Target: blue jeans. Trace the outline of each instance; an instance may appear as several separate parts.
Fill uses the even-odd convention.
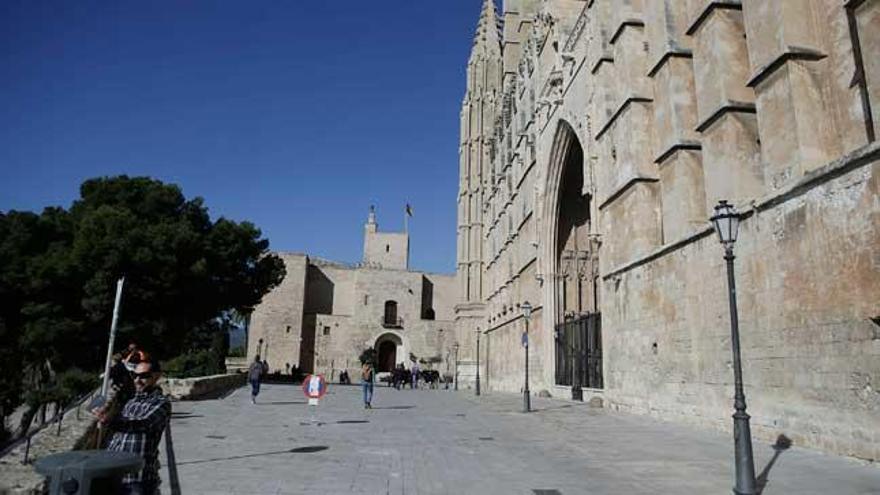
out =
[[[252,382],[251,380],[252,392],[252,397],[255,397],[259,394],[260,390],[260,381],[258,380],[253,380]]]
[[[372,399],[374,386],[373,382],[369,381],[363,381],[362,384],[363,391],[364,403],[368,405],[370,404]]]

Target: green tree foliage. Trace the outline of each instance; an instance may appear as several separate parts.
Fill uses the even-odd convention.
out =
[[[277,256],[267,255],[268,241],[260,238],[261,232],[249,222],[238,223],[222,218],[212,223],[200,197],[187,202],[178,187],[146,178],[119,178],[87,180],[81,188],[81,199],[73,204],[71,213],[78,228],[72,248],[76,265],[85,269],[89,276],[85,279],[82,305],[90,323],[109,325],[114,292],[107,290],[121,273],[126,276],[122,335],[140,337],[142,347],[162,356],[176,355],[186,343],[187,331],[202,326],[230,308],[248,314],[268,290],[278,284],[284,276],[283,262]]]
[[[368,362],[372,364],[375,368],[377,366],[378,358],[378,354],[375,348],[370,347],[363,350],[359,357],[359,361],[360,361],[362,365]]]
[[[121,176],[88,180],[81,185],[80,198],[68,209],[48,208],[39,214],[28,212],[0,212],[0,416],[5,416],[23,400],[22,386],[37,389],[22,382],[23,377],[45,375],[26,371],[48,367],[60,373],[73,367],[93,372],[102,368],[117,279],[125,276],[118,340],[123,345],[132,339],[158,359],[167,359],[191,351],[213,350],[215,356],[229,345],[215,334],[226,331],[223,315],[232,310],[247,315],[268,291],[281,282],[286,272],[282,260],[268,252],[269,243],[253,224],[220,218],[212,221],[201,198],[187,200],[178,187],[149,178]]]

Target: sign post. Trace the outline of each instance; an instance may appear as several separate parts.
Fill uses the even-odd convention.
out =
[[[320,400],[327,393],[327,383],[323,375],[318,374],[314,375],[309,375],[304,379],[302,387],[304,394],[308,400],[308,404],[310,411],[310,423],[320,425],[322,424],[316,420],[316,413]]]

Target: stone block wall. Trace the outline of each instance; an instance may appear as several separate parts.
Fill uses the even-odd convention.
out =
[[[799,443],[833,452],[869,459],[880,459],[879,394],[875,385],[880,377],[880,327],[871,321],[880,310],[880,282],[876,260],[880,236],[877,207],[880,190],[880,148],[873,147],[873,164],[848,171],[801,194],[789,189],[779,204],[760,204],[742,224],[736,248],[737,284],[745,390],[755,434],[769,440],[782,431]],[[728,428],[733,380],[726,278],[722,251],[713,232],[705,231],[686,245],[642,264],[605,277],[605,331],[606,395],[610,407]],[[852,215],[859,210],[875,211],[872,216]],[[845,170],[848,162],[834,164]]]
[[[285,265],[287,275],[280,285],[264,296],[262,303],[255,308],[250,321],[247,355],[249,363],[258,354],[269,363],[270,372],[284,372],[286,363],[298,363],[300,354],[300,337],[302,333],[307,269],[307,258],[305,254],[287,253],[278,253]]]
[[[598,307],[602,315],[604,391],[606,406],[729,429],[733,402],[729,326],[722,252],[707,221],[719,199],[731,200],[746,215],[737,247],[739,296],[747,397],[758,437],[786,433],[799,444],[863,458],[878,459],[877,383],[880,379],[877,239],[880,213],[877,191],[878,146],[876,142],[880,89],[880,0],[757,0],[533,1],[518,4],[517,25],[532,32],[516,31],[516,50],[508,51],[507,25],[502,39],[504,72],[492,135],[491,181],[482,198],[484,298],[460,305],[457,334],[462,338],[478,326],[487,332],[480,357],[489,390],[520,391],[523,371],[517,304],[529,299],[541,314],[532,343],[535,364],[531,388],[555,391],[553,326],[561,321],[561,273],[557,240],[562,169],[574,141],[583,151],[583,193],[590,198],[589,257],[599,261]],[[535,206],[518,217],[520,201],[532,192]]]
[[[247,376],[246,373],[232,373],[228,374],[186,378],[163,378],[160,383],[165,394],[176,400],[195,400],[206,397],[216,396],[245,385]]]
[[[395,232],[367,232],[365,237],[364,248],[364,263],[370,265],[391,269],[404,270],[408,269],[409,257],[409,239],[408,234]]]

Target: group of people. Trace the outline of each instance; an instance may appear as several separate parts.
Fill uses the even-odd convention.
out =
[[[343,370],[340,372],[339,379],[339,383],[342,384],[351,384],[351,379],[347,370]]]
[[[109,378],[113,386],[114,395],[111,400],[92,410],[92,414],[96,417],[100,430],[110,435],[98,435],[98,439],[105,438],[106,442],[99,440],[99,446],[109,451],[133,453],[144,459],[143,469],[123,476],[120,493],[130,495],[150,495],[158,493],[160,481],[158,451],[161,438],[171,416],[171,403],[157,384],[162,375],[160,363],[138,348],[137,343],[131,343],[125,351],[114,356]]]
[[[411,389],[415,389],[419,388],[420,381],[424,381],[427,386],[435,389],[440,380],[440,373],[434,370],[422,371],[416,362],[411,369],[406,369],[403,363],[399,363],[391,372],[391,386],[398,390],[405,388],[405,384],[409,384]],[[370,361],[363,363],[361,373],[361,383],[363,390],[364,407],[367,409],[372,409],[372,400],[375,383],[376,370]],[[345,371],[344,376],[340,374],[340,383],[351,383]]]
[[[403,363],[399,363],[392,371],[391,380],[391,384],[395,389],[399,390],[404,387],[408,383],[411,389],[415,389],[419,387],[420,375],[420,369],[418,363],[415,363],[411,369],[406,369]]]
[[[411,389],[419,389],[422,383],[429,388],[436,388],[440,381],[440,373],[435,370],[421,370],[416,362],[411,369],[406,369],[401,362],[396,368],[392,370],[390,378],[390,385],[399,390],[409,384]]]

